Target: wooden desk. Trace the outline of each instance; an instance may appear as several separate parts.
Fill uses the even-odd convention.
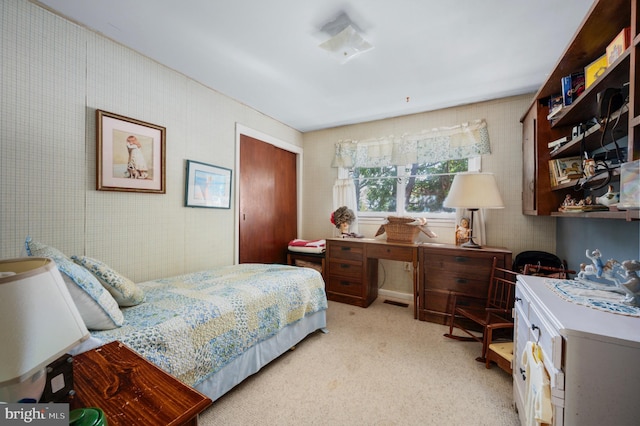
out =
[[[378,290],[378,259],[392,260],[413,263],[413,286],[414,318],[417,318],[418,276],[418,244],[390,243],[383,240],[348,238],[333,238],[327,240],[326,266],[327,270],[327,298],[331,300],[367,307],[377,298]]]
[[[116,341],[74,357],[74,388],[75,392],[70,401],[70,409],[89,407],[97,407],[102,409],[106,415],[109,426],[122,425],[197,425],[198,414],[212,404],[212,400],[179,381],[143,358],[122,343]]]

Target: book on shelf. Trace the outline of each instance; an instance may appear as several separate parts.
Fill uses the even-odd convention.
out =
[[[605,53],[597,59],[585,67],[585,89],[591,86],[599,77],[603,75],[607,68],[608,64],[607,54]]]
[[[550,97],[548,104],[549,112],[547,116],[547,120],[551,120],[562,111],[563,105],[563,101],[562,94],[558,94]]]
[[[630,27],[626,27],[613,39],[606,49],[607,64],[610,66],[617,60],[630,45]]]
[[[571,181],[579,179],[582,175],[581,157],[569,157],[549,160],[549,166],[550,178],[552,186],[556,186],[571,182]]]
[[[564,106],[569,106],[584,92],[585,88],[585,75],[583,71],[581,72],[574,73],[564,77],[561,80],[563,103]]]
[[[609,207],[603,205],[593,204],[590,205],[563,206],[559,209],[561,212],[568,213],[593,212],[602,211],[610,211]]]
[[[561,145],[568,141],[568,137],[565,136],[565,137],[560,138],[548,143],[548,148],[553,148]]]

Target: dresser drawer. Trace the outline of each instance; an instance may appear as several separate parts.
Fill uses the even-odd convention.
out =
[[[330,259],[339,259],[357,261],[362,262],[364,253],[364,245],[360,243],[357,243],[345,241],[331,241],[328,246],[328,250],[327,257]]]
[[[362,262],[347,261],[349,260],[341,261],[332,259],[328,263],[328,274],[330,277],[333,276],[352,279],[358,281],[362,280],[363,271]]]
[[[406,261],[413,258],[413,254],[416,249],[415,247],[409,247],[385,245],[369,244],[366,250],[367,257],[374,258],[391,260]]]
[[[464,271],[446,270],[427,270],[427,278],[426,287],[430,289],[435,289],[455,292],[467,295],[482,297],[486,297],[489,278],[471,273],[465,273]]]
[[[459,275],[470,277],[484,277],[488,278],[490,276],[492,264],[492,257],[481,257],[461,252],[453,253],[448,254],[428,253],[425,258],[426,263],[423,267],[428,275],[437,271],[454,271]],[[504,263],[501,256],[498,256],[499,264]]]
[[[449,308],[452,302],[451,300],[453,296],[448,292],[425,290],[424,293],[424,299],[422,302],[422,307],[427,310],[435,311],[444,313],[449,311]]]
[[[557,331],[546,322],[538,312],[533,304],[529,308],[530,336],[530,340],[538,342],[545,354],[545,365],[549,364],[546,369],[560,369],[562,366],[562,338]]]
[[[332,293],[344,294],[348,295],[357,296],[361,296],[364,292],[364,284],[360,281],[340,278],[334,276],[330,276],[328,281],[327,288],[327,292]]]

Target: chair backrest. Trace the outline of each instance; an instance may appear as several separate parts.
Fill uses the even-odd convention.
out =
[[[508,312],[513,308],[515,296],[515,291],[516,281],[518,273],[505,268],[501,268],[497,266],[497,257],[493,257],[493,262],[487,300],[487,308]]]
[[[565,279],[569,278],[569,274],[575,274],[577,271],[566,269],[564,266],[560,268],[548,266],[537,265],[529,264],[525,264],[524,269],[522,273],[525,275],[530,275],[545,276],[551,278],[556,278]]]
[[[524,251],[516,255],[513,263],[512,270],[519,273],[523,273],[526,264],[559,268],[567,267],[566,263],[554,254],[542,251]]]

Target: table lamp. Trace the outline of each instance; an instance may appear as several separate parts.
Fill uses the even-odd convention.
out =
[[[478,248],[482,247],[473,240],[473,219],[474,213],[481,208],[492,209],[504,208],[504,204],[497,187],[494,175],[490,173],[469,172],[456,174],[448,194],[443,203],[443,207],[454,208],[466,208],[471,212],[470,223],[470,232],[469,241],[462,245],[463,247]]]
[[[37,402],[42,394],[46,381],[46,367],[53,361],[84,340],[89,337],[89,333],[69,293],[65,283],[54,261],[48,258],[28,257],[0,261],[0,343],[0,401],[9,403],[20,402]]]

